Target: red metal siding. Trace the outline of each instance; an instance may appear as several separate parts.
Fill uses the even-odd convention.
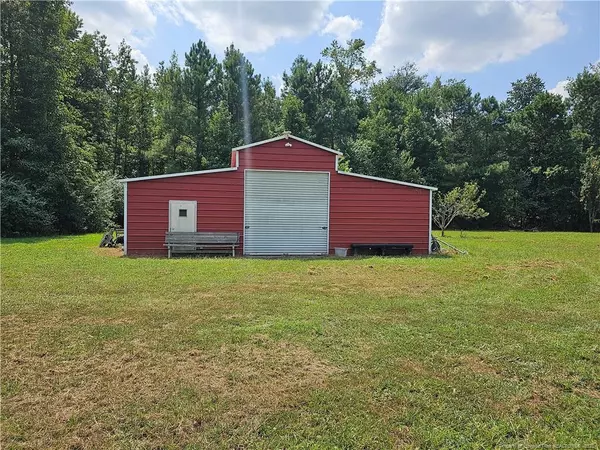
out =
[[[223,231],[238,232],[243,238],[243,180],[239,171],[226,172],[132,182],[128,183],[127,194],[128,211],[127,238],[127,252],[131,255],[167,255],[164,247],[165,233],[168,229],[169,200],[197,200],[197,223],[198,231]]]
[[[196,200],[198,204],[198,231],[227,231],[238,232],[243,239],[243,175],[245,169],[267,169],[272,170],[327,171],[331,172],[330,201],[330,253],[336,247],[349,247],[351,243],[388,242],[413,244],[415,254],[428,254],[429,226],[429,190],[338,174],[335,170],[336,155],[289,138],[239,151],[239,169],[235,171],[132,182],[128,182],[128,209],[127,240],[128,254],[135,255],[148,254],[165,255],[164,237],[168,227],[168,210],[169,200]],[[232,166],[236,165],[236,152],[232,153]],[[293,147],[284,147],[289,141]]]
[[[335,171],[335,163],[336,155],[330,152],[324,151],[298,141],[290,139],[288,140],[282,140],[258,146],[245,150],[239,152],[239,170],[252,169],[287,170],[312,171]],[[285,147],[285,143],[291,143],[293,147]]]
[[[345,175],[334,172],[331,176],[330,221],[330,252],[335,247],[348,247],[353,243],[406,243],[414,245],[413,254],[427,254],[429,237],[429,190]]]

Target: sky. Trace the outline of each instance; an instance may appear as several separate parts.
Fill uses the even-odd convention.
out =
[[[535,72],[543,79],[548,90],[564,95],[566,82],[589,64],[600,62],[600,1],[462,1],[445,0],[431,1],[338,1],[326,0],[294,1],[290,0],[264,1],[102,0],[75,0],[72,7],[82,19],[86,31],[100,30],[115,51],[122,38],[130,44],[139,66],[149,64],[152,70],[161,61],[168,61],[173,51],[177,52],[181,61],[193,42],[203,39],[220,60],[226,47],[232,43],[246,54],[258,74],[271,79],[280,88],[282,75],[300,53],[312,61],[319,59],[321,50],[336,39],[343,43],[349,38],[362,38],[367,46],[367,57],[376,61],[384,75],[408,61],[415,62],[421,72],[432,79],[439,75],[444,79],[464,79],[475,92],[504,99],[513,81]]]

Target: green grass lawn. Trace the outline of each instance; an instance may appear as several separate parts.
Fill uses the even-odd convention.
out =
[[[137,259],[120,257],[120,251],[97,248],[100,235],[38,239],[3,240],[1,253],[2,448],[58,448],[271,448],[516,447],[533,445],[596,448],[600,439],[600,238],[599,234],[491,232],[450,232],[449,242],[470,252],[467,256],[418,258],[312,259]]]

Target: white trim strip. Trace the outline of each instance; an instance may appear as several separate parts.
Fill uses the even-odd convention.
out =
[[[342,155],[342,153],[333,149],[326,147],[321,145],[295,136],[290,134],[286,134],[273,138],[245,145],[233,148],[232,151],[233,152],[244,150],[253,147],[269,143],[278,141],[283,139],[287,139],[291,138],[298,141],[312,146],[320,149],[326,151],[333,153],[337,155]]]
[[[187,176],[196,175],[201,175],[205,174],[225,172],[232,171],[236,171],[239,167],[226,167],[228,168],[213,169],[200,171],[188,172],[184,172],[168,174],[142,177],[122,179],[117,181],[124,183],[150,180],[168,178]]]
[[[248,170],[249,169],[245,169],[243,175],[243,229],[242,231],[243,235],[242,250],[242,255],[246,256],[246,194],[246,174]],[[235,153],[237,154],[239,158],[239,153]]]
[[[124,236],[123,247],[124,255],[127,255],[127,251],[128,231],[128,203],[127,199],[128,193],[128,185],[125,181],[124,186]]]
[[[301,170],[279,169],[264,169],[248,168],[250,169],[245,169],[244,172],[248,171],[263,172],[280,172],[301,173],[318,173],[323,174],[330,173],[330,171],[324,170]]]
[[[432,254],[432,203],[432,199],[433,191],[430,190],[429,195],[429,231],[428,250],[428,254]]]
[[[318,148],[335,154],[338,155],[343,155],[343,153],[335,150],[307,140],[291,135],[290,136],[290,137],[296,140],[304,143]]]
[[[276,137],[253,143],[232,148],[232,152],[233,152],[246,149],[252,147],[269,143],[277,141],[286,138],[291,135],[282,135]]]
[[[331,227],[330,220],[331,195],[331,172],[329,171],[327,172],[328,176],[328,180],[327,205],[327,247],[326,254],[329,255],[330,253],[330,231]],[[338,157],[339,156],[336,156],[336,162]]]
[[[371,176],[353,173],[351,172],[337,171],[339,174],[351,176],[368,179],[378,181],[391,183],[401,185],[417,188],[427,189],[431,191],[435,191],[439,190],[435,187],[426,186],[407,182],[400,181]]]

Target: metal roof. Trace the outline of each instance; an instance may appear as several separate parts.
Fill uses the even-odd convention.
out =
[[[151,180],[176,177],[206,174],[233,171],[237,170],[237,167],[228,167],[226,168],[214,169],[199,171],[187,172],[183,172],[151,176],[146,176],[142,177],[121,179],[117,181],[125,183],[130,182]]]

